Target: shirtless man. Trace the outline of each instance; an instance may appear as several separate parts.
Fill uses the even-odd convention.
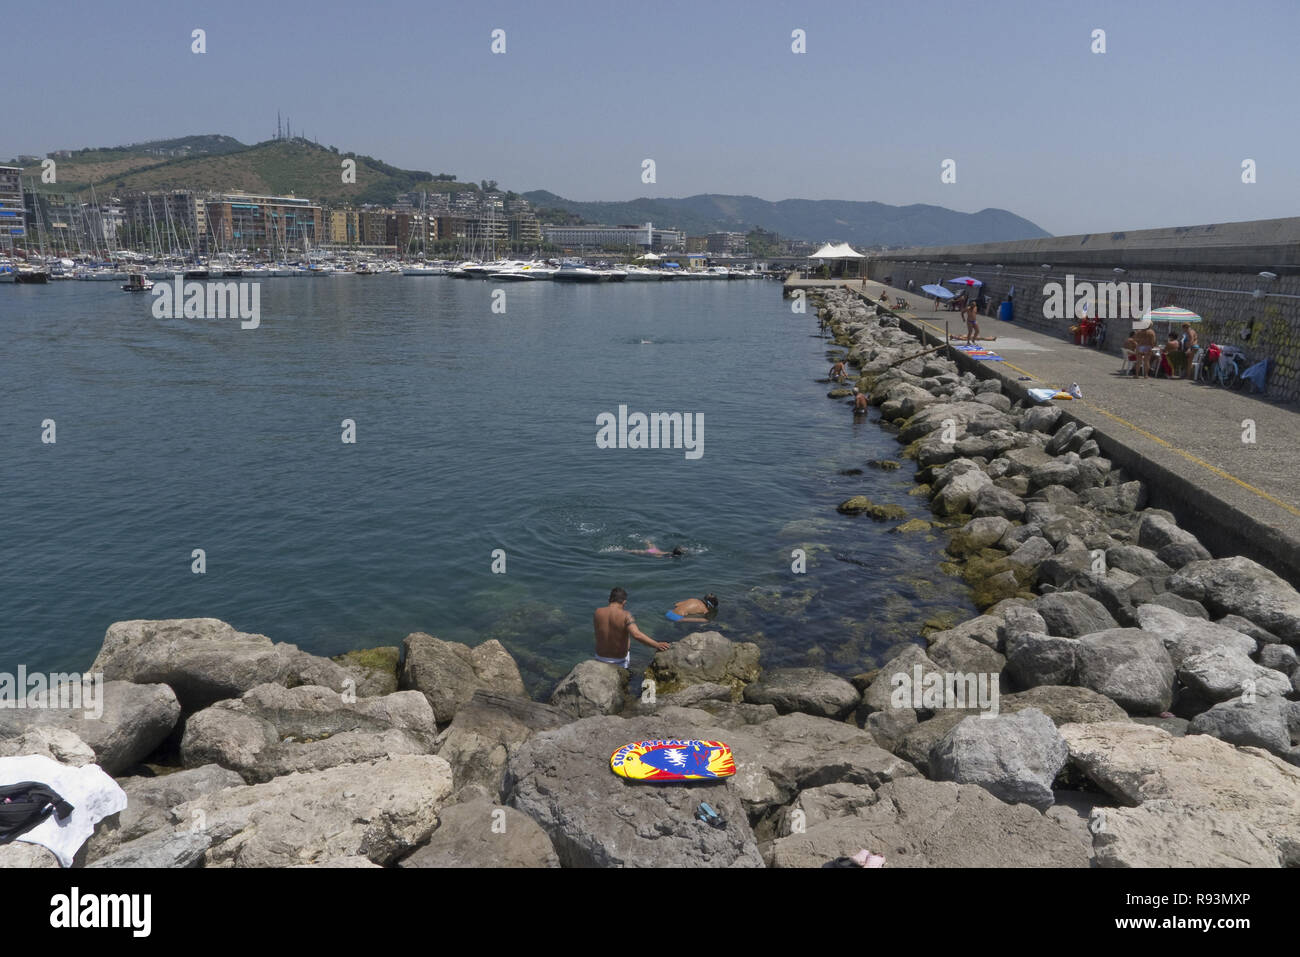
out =
[[[700,616],[711,616],[716,613],[718,606],[717,596],[711,593],[706,595],[701,599],[692,598],[677,602],[671,611],[667,612],[665,616],[669,621],[702,622],[708,622],[712,618]]]
[[[854,410],[855,414],[860,413],[864,413],[868,411],[868,397],[855,386],[853,390],[854,398]]]
[[[668,557],[681,558],[686,554],[686,550],[679,545],[674,547],[671,551],[666,551],[658,548],[651,541],[647,540],[645,549],[622,549],[627,554],[647,555],[657,557]]]
[[[830,369],[829,377],[832,381],[841,382],[847,377],[847,373],[845,363],[841,360],[834,363]]]
[[[596,609],[594,613],[595,655],[597,660],[626,668],[630,666],[630,637],[638,641],[658,651],[669,650],[669,643],[657,641],[640,631],[633,616],[626,610],[627,593],[623,588],[617,587],[611,590],[608,606]]]
[[[1149,378],[1154,374],[1153,365],[1156,360],[1155,353],[1157,338],[1150,319],[1142,319],[1133,324],[1133,337],[1137,345],[1137,351],[1142,378]]]

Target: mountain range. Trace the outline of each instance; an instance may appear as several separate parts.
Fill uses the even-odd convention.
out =
[[[46,191],[86,193],[93,184],[100,197],[119,190],[188,188],[281,195],[291,193],[330,205],[391,204],[399,193],[473,190],[481,188],[449,174],[397,168],[367,155],[344,152],[300,138],[270,140],[250,146],[228,136],[209,134],[121,146],[57,152],[57,183],[41,184],[41,164],[35,163],[23,170],[28,182]],[[877,202],[791,199],[772,201],[745,195],[703,194],[682,198],[642,198],[624,202],[574,201],[541,189],[522,194],[540,210],[544,221],[573,220],[613,225],[652,223],[698,235],[712,232],[766,230],[787,238],[812,242],[842,241],[865,247],[946,245],[1039,238],[1051,235],[1033,223],[1003,209],[989,208],[971,214],[932,205],[893,206]],[[344,183],[340,174],[343,159],[356,160],[356,183]]]

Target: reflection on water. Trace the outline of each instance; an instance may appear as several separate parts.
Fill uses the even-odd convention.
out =
[[[911,464],[894,473],[865,466],[899,454],[895,439],[825,396],[826,341],[809,339],[810,317],[792,315],[774,285],[759,283],[510,287],[506,315],[493,314],[490,283],[384,278],[365,283],[265,282],[262,328],[243,332],[235,322],[151,319],[146,302],[73,283],[0,290],[10,357],[0,388],[5,467],[0,477],[0,660],[46,670],[86,667],[110,622],[131,618],[214,617],[321,654],[394,643],[414,630],[472,644],[496,637],[518,658],[531,691],[539,694],[591,650],[591,614],[615,585],[626,588],[643,630],[670,641],[700,626],[667,622],[662,613],[684,597],[719,594],[718,631],[762,645],[766,665],[813,665],[852,675],[946,609],[971,610],[963,584],[938,572],[941,535],[888,533],[898,523],[838,515],[834,505],[855,494],[929,519],[924,501],[912,496]],[[596,416],[622,404],[633,410],[701,413],[706,424],[704,457],[691,462],[678,450],[605,450],[595,447]],[[681,560],[628,553],[647,544],[688,550]],[[41,446],[36,425],[49,416],[58,420],[58,445]],[[207,575],[190,574],[190,552],[206,549]],[[355,446],[340,442],[341,421],[358,425]],[[505,575],[491,571],[495,548],[507,554]],[[633,645],[634,669],[649,661],[649,648]],[[796,548],[806,555],[806,574],[793,571]]]

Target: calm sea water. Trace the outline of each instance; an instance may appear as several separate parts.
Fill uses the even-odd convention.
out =
[[[321,654],[393,643],[415,630],[473,644],[496,636],[516,655],[535,693],[591,652],[591,611],[621,584],[644,631],[670,641],[691,629],[662,619],[674,601],[714,590],[721,598],[720,630],[762,644],[766,664],[809,664],[853,674],[941,609],[973,610],[961,585],[938,572],[941,540],[887,533],[892,524],[835,514],[836,503],[858,493],[929,516],[923,501],[908,496],[911,470],[840,474],[899,452],[895,439],[825,397],[826,350],[811,316],[793,316],[774,282],[727,282],[507,285],[504,314],[493,313],[490,281],[376,276],[263,281],[260,329],[243,331],[236,320],[156,320],[148,313],[152,298],[120,292],[116,284],[77,282],[0,288],[0,669],[85,669],[114,620],[211,616]],[[692,462],[679,450],[601,450],[595,442],[597,416],[624,403],[630,410],[704,413],[704,456]],[[683,561],[624,554],[647,541],[691,550]],[[791,549],[808,548],[808,574],[791,573]],[[44,419],[56,420],[57,443],[41,444]],[[190,571],[195,548],[206,550],[206,575]],[[356,444],[341,442],[343,419],[356,420]],[[506,552],[506,574],[492,573],[493,549]],[[648,662],[650,650],[634,643],[634,670]]]

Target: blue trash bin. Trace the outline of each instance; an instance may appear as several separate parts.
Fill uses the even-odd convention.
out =
[[[998,314],[998,319],[1004,321],[1012,321],[1013,317],[1013,305],[1010,301],[1005,301],[1000,304]]]

